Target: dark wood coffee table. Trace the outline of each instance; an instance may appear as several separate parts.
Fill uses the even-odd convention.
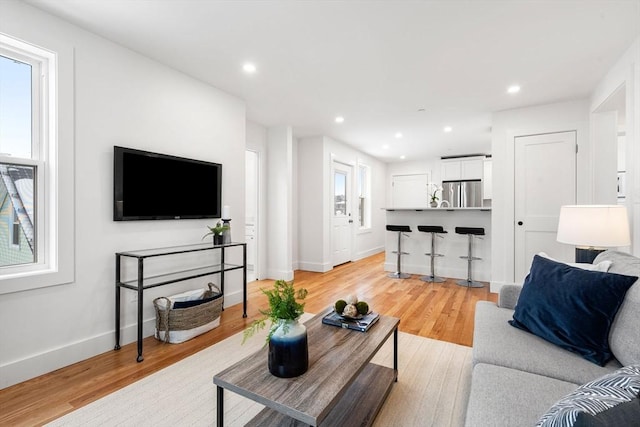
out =
[[[214,376],[213,381],[217,388],[217,427],[223,426],[224,404],[224,388],[266,406],[256,417],[249,422],[247,426],[294,426],[299,425],[366,426],[371,425],[397,377],[397,343],[399,319],[381,315],[379,321],[365,333],[322,324],[322,317],[329,312],[323,312],[305,322],[308,334],[309,352],[309,370],[302,376],[286,379],[276,377],[270,374],[267,365],[268,351],[266,347]],[[369,362],[392,334],[394,345],[393,369]]]

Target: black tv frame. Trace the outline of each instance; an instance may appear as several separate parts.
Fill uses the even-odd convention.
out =
[[[218,163],[152,152],[125,147],[118,146],[114,146],[114,153],[113,162],[114,166],[113,209],[113,221],[159,220],[195,219],[212,218],[220,218],[222,207],[222,164]],[[216,200],[215,211],[210,214],[202,215],[192,215],[188,214],[184,215],[131,215],[125,216],[122,202],[124,189],[123,174],[123,157],[125,153],[177,162],[183,164],[187,163],[210,166],[215,168],[217,172],[215,194]]]

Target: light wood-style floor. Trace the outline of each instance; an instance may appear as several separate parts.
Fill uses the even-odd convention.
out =
[[[160,343],[152,337],[144,340],[144,362],[136,363],[136,343],[128,344],[118,351],[111,351],[0,391],[0,426],[32,426],[41,425],[100,398],[243,330],[254,319],[259,317],[259,308],[266,308],[266,297],[260,292],[260,288],[269,288],[273,281],[258,281],[248,285],[248,319],[242,319],[242,304],[229,307],[222,313],[220,327],[182,344],[176,345]],[[497,295],[489,293],[488,287],[471,289],[458,286],[451,280],[441,284],[433,284],[420,281],[418,276],[403,280],[388,278],[383,270],[384,254],[380,253],[363,260],[340,266],[327,273],[295,272],[295,286],[308,289],[305,312],[316,313],[330,306],[338,299],[354,293],[367,302],[374,311],[401,318],[400,331],[468,346],[472,346],[473,320],[475,303],[480,300],[497,301]]]

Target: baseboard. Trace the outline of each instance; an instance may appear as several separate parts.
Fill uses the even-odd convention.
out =
[[[268,269],[267,272],[267,277],[268,279],[277,280],[292,280],[294,276],[293,270],[284,270]]]
[[[115,344],[115,334],[113,330],[60,347],[46,351],[15,361],[0,366],[0,390],[50,372],[90,358],[108,351],[113,351]],[[135,323],[122,327],[121,332],[121,345],[123,345],[137,341],[137,326]],[[224,307],[228,307],[242,302],[242,290],[225,295]],[[155,316],[143,321],[143,337],[153,336],[155,332]]]
[[[511,282],[503,282],[491,281],[490,284],[490,292],[495,293],[499,293],[501,288],[506,285],[511,285],[515,283]]]
[[[333,267],[328,263],[321,263],[309,262],[299,261],[299,269],[301,270],[315,272],[319,272],[323,273],[332,270]]]
[[[365,258],[385,251],[385,247],[383,246],[379,246],[381,247],[374,248],[364,251],[357,253],[353,261],[357,261]]]

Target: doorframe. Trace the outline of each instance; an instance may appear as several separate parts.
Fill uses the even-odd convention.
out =
[[[256,217],[255,221],[256,257],[254,265],[254,273],[256,280],[260,280],[263,271],[266,272],[266,266],[262,265],[262,260],[265,259],[264,254],[266,254],[266,236],[263,232],[264,217],[263,212],[266,212],[264,194],[265,194],[264,187],[266,184],[266,180],[262,173],[266,170],[263,166],[263,156],[261,150],[245,147],[245,157],[247,152],[255,153],[256,157],[256,178],[257,182],[256,195]],[[246,179],[246,170],[245,172],[245,181]],[[246,165],[246,156],[245,163]]]
[[[334,181],[334,163],[337,163],[345,167],[350,169],[350,181],[346,192],[351,196],[351,211],[353,211],[354,207],[353,203],[356,196],[356,188],[354,185],[355,162],[343,160],[339,158],[333,153],[330,154],[330,185],[328,209],[329,209],[329,249],[331,270],[333,267],[333,241],[334,237],[333,228],[333,199],[335,182]],[[355,258],[356,228],[352,226],[355,223],[355,219],[350,229],[350,238],[351,242],[349,254],[349,261],[353,262]],[[351,213],[351,218],[354,219],[353,212]]]

